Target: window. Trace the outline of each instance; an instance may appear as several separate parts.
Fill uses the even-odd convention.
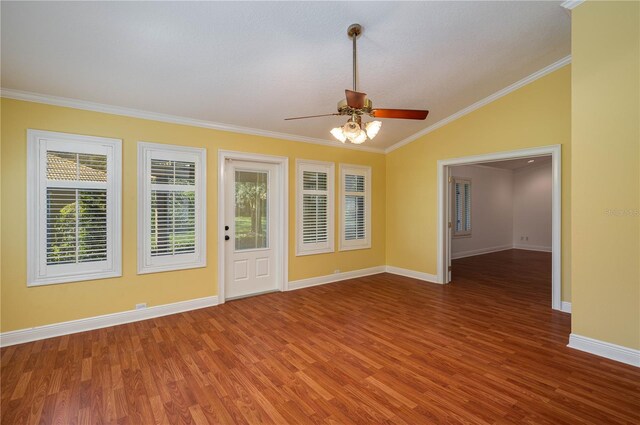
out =
[[[453,236],[471,236],[471,180],[469,179],[454,178],[453,182],[454,218]]]
[[[205,190],[206,168],[206,149],[138,142],[138,274],[201,267],[206,266],[206,194]]]
[[[297,160],[297,255],[306,255],[330,252],[334,252],[334,178],[335,168],[333,163]]]
[[[121,276],[121,140],[34,130],[28,130],[28,157],[27,208],[28,233],[27,286],[34,286]]]
[[[340,250],[362,249],[371,247],[371,225],[370,221],[371,213],[371,186],[370,181],[371,171],[370,167],[340,164],[340,170],[341,192],[341,203]]]

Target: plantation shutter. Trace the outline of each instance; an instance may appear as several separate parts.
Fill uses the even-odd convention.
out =
[[[138,273],[147,273],[194,268],[206,266],[206,149],[142,142],[138,142],[138,186],[139,190],[138,203]]]
[[[340,249],[344,250],[370,248],[371,244],[371,225],[370,221],[371,213],[371,167],[352,165],[341,165],[341,202],[342,206],[341,217],[341,232]]]
[[[151,233],[151,256],[174,256],[184,254],[193,254],[196,250],[196,231],[195,178],[196,166],[195,162],[184,161],[151,159],[150,171],[151,189],[150,193],[151,215],[150,219]]]
[[[71,264],[106,261],[108,244],[107,213],[107,155],[92,154],[47,150],[46,157],[46,265]]]
[[[468,235],[471,231],[471,181],[460,179],[454,179],[454,201],[455,213],[454,211],[455,218],[454,235]]]
[[[121,276],[121,140],[108,138],[27,129],[27,286],[36,286]]]
[[[333,251],[333,216],[334,164],[312,161],[298,161],[297,166],[298,180],[297,189],[298,193],[297,198],[297,251],[298,255],[303,255]]]
[[[346,174],[344,183],[345,185],[345,225],[344,236],[345,240],[364,240],[366,236],[365,188],[365,176],[361,175],[356,175]]]
[[[303,242],[305,244],[328,242],[328,209],[327,172],[303,171]]]

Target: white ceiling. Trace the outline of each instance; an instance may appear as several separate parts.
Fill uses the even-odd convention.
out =
[[[345,121],[343,116],[284,122],[284,117],[333,113],[346,88],[351,88],[351,43],[345,31],[352,22],[363,24],[364,32],[358,41],[360,87],[379,108],[430,109],[427,121],[385,120],[381,132],[368,146],[386,148],[570,54],[570,17],[559,1],[465,2],[59,2],[1,2],[1,87],[75,99],[330,141],[329,129]]]

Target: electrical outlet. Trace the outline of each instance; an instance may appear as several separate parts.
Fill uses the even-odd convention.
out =
[[[334,272],[334,274],[336,274],[340,273],[340,269],[335,269]]]
[[[142,309],[147,308],[147,304],[145,303],[140,303],[135,305],[135,309],[138,310]]]
[[[521,241],[525,240],[524,239],[524,236],[521,236]]]
[[[528,236],[527,237],[526,235],[525,240],[528,241]]]

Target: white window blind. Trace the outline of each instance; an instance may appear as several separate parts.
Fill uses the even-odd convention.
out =
[[[163,256],[176,255],[195,252],[195,162],[151,159],[151,224],[151,256]]]
[[[341,165],[341,197],[342,209],[341,232],[341,250],[352,249],[369,248],[371,245],[371,230],[370,215],[371,207],[370,172],[370,167],[366,167]]]
[[[307,255],[334,251],[333,234],[333,223],[334,209],[333,205],[334,195],[334,164],[314,161],[297,161],[297,174],[298,178],[297,187],[297,255]]]
[[[142,171],[139,175],[139,186],[140,194],[138,210],[139,217],[139,273],[144,273],[205,266],[204,246],[205,240],[204,228],[205,222],[204,207],[204,166],[206,152],[202,149],[163,145],[139,142],[139,166]]]
[[[453,178],[454,218],[454,236],[467,236],[471,234],[471,181],[467,179]]]
[[[366,236],[365,193],[365,177],[360,175],[345,174],[345,218],[345,226],[344,237],[346,241],[355,240],[364,240]]]
[[[106,189],[107,175],[107,156],[57,151],[47,151],[47,214],[46,218],[47,238],[47,264],[66,264],[107,260],[107,193]]]
[[[121,276],[120,253],[120,176],[121,140],[30,130],[28,134],[28,209],[29,234],[28,285],[38,285]]]

